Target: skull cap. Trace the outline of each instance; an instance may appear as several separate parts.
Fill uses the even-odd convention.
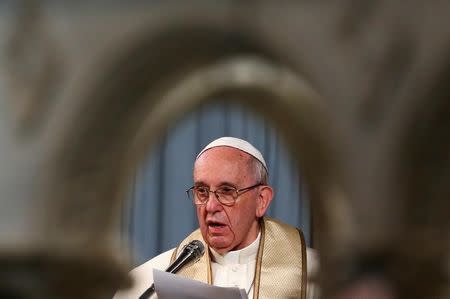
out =
[[[222,137],[213,141],[203,148],[199,154],[197,155],[196,160],[206,151],[212,148],[216,147],[225,146],[235,148],[249,154],[255,158],[260,161],[267,171],[267,166],[265,161],[260,151],[256,149],[253,145],[246,141],[238,138],[232,137]]]

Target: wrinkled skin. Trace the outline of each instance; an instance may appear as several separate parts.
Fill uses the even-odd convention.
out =
[[[259,186],[240,195],[233,206],[223,206],[211,192],[207,204],[197,206],[197,215],[201,232],[204,239],[214,250],[221,254],[234,250],[239,250],[251,244],[257,237],[260,229],[259,220],[265,213],[273,197],[273,189],[269,186]],[[193,176],[195,185],[207,186],[213,191],[222,186],[232,186],[238,189],[245,188],[254,185],[261,178],[256,174],[251,162],[253,157],[246,153],[234,148],[222,146],[209,149],[198,158],[195,163]]]

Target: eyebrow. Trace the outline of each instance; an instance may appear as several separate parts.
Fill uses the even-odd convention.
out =
[[[219,183],[218,186],[231,186],[235,188],[236,188],[236,184],[226,181],[223,181]],[[209,185],[202,181],[196,181],[198,182],[194,182],[194,186],[207,186]]]

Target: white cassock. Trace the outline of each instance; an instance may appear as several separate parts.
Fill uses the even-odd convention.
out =
[[[260,233],[256,240],[244,249],[229,252],[223,255],[221,255],[211,249],[212,262],[211,262],[213,282],[214,286],[227,287],[237,287],[245,290],[248,294],[248,298],[252,298],[256,260],[260,239]],[[133,280],[133,287],[127,290],[118,291],[115,295],[113,299],[137,299],[153,282],[153,269],[165,270],[169,265],[174,249],[172,249],[155,257],[132,270],[130,274]],[[312,248],[307,248],[307,274],[308,280],[307,287],[307,299],[313,299],[317,298],[318,294],[317,286],[308,279],[310,278],[317,273],[319,264],[316,252]],[[158,298],[154,294],[151,299]]]

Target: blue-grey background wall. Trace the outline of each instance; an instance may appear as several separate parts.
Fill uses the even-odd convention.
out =
[[[124,206],[122,223],[123,231],[123,241],[130,247],[135,266],[156,255],[177,245],[185,236],[198,227],[194,205],[187,199],[185,190],[192,185],[192,173],[194,160],[198,152],[213,139],[223,136],[232,136],[246,139],[262,152],[268,166],[270,184],[275,188],[275,196],[268,211],[269,215],[295,226],[303,229],[306,240],[310,244],[310,209],[302,179],[294,162],[273,126],[261,117],[242,107],[225,101],[216,101],[193,112],[183,118],[163,136],[159,144],[154,145],[138,171],[132,183],[131,198]]]

